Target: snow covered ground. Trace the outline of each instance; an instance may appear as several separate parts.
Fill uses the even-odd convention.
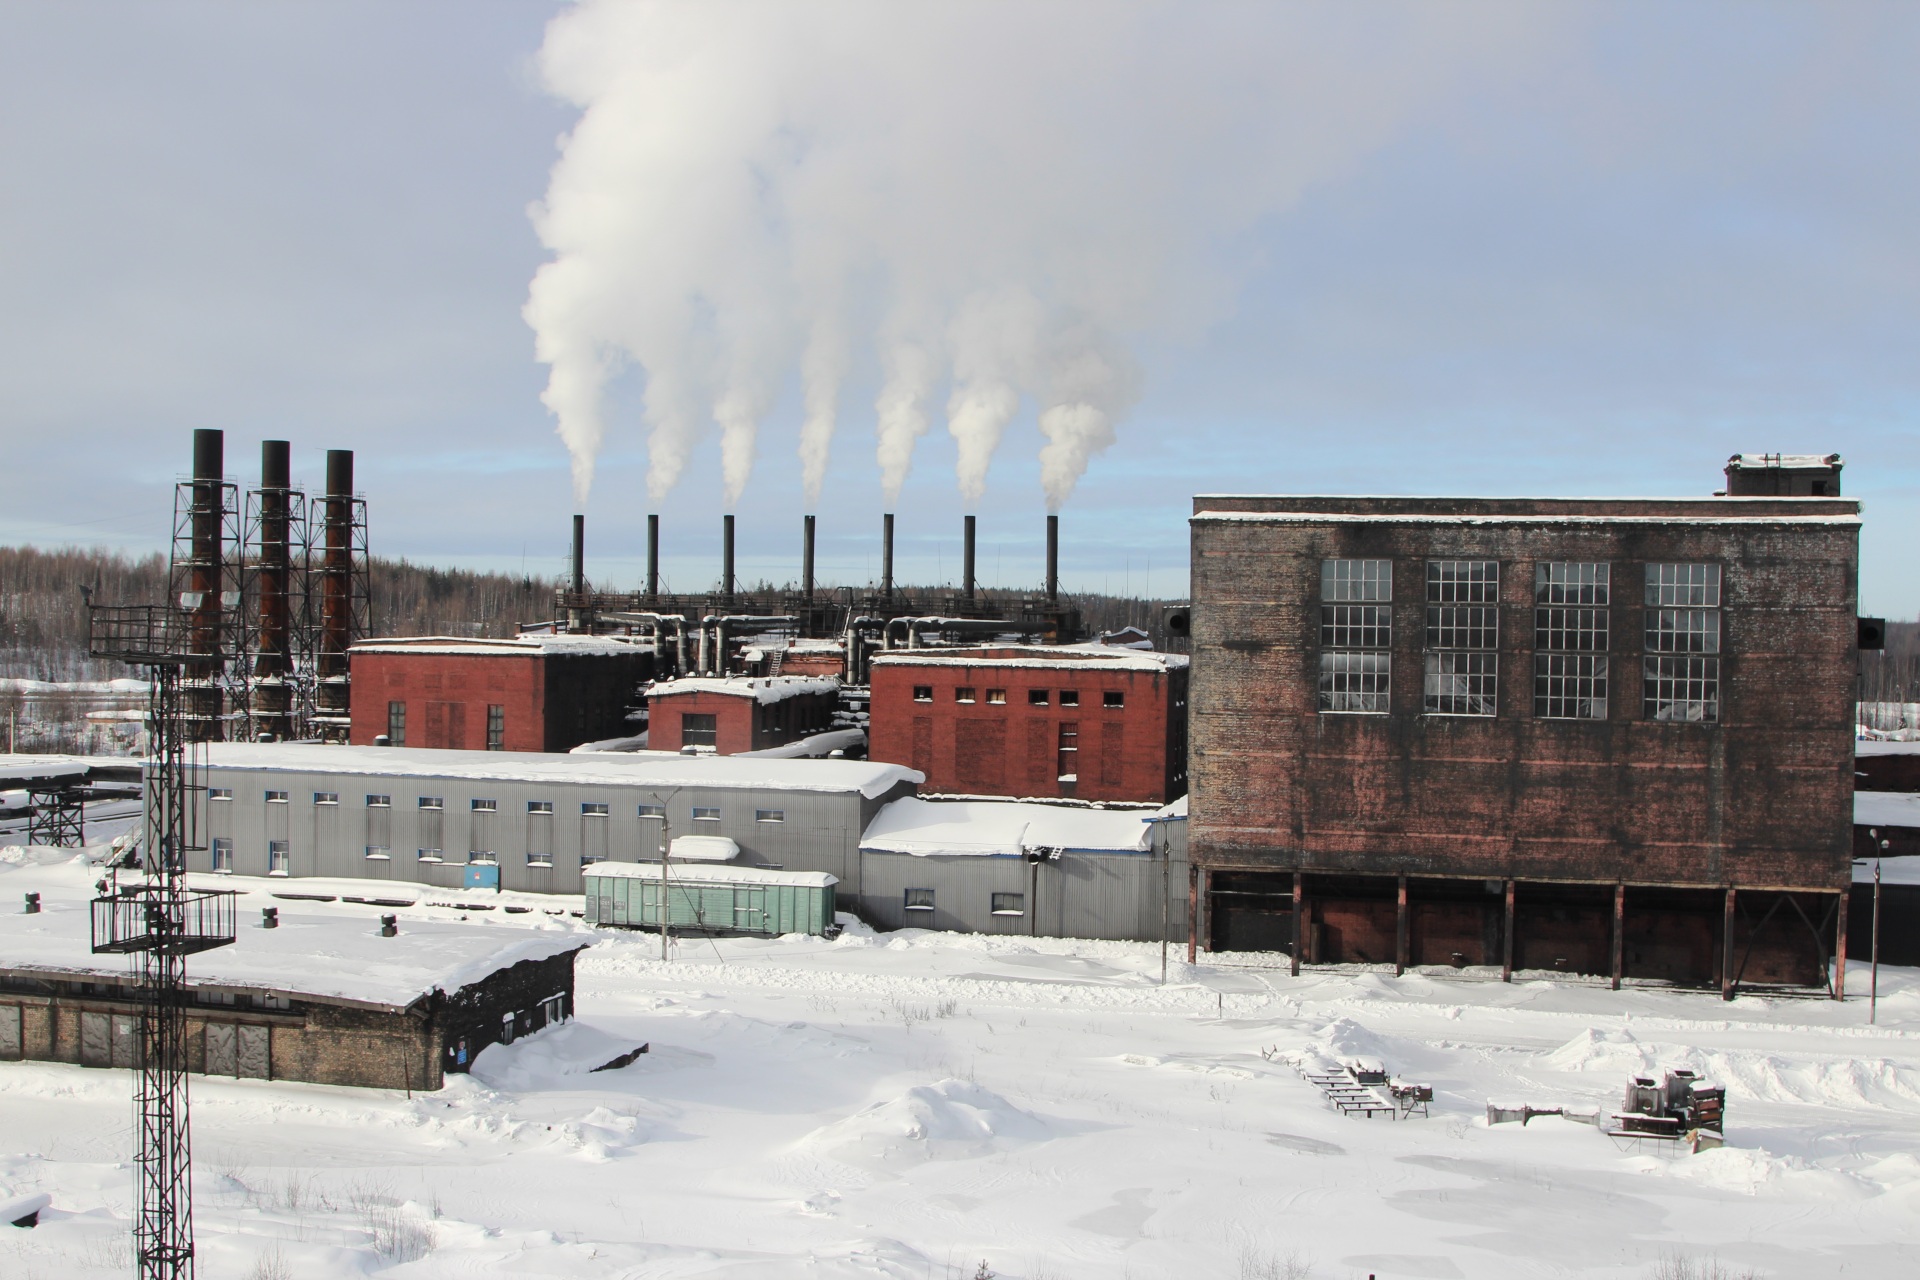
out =
[[[839,939],[680,940],[665,964],[653,935],[608,934],[581,957],[578,1019],[480,1057],[474,1074],[433,1095],[193,1078],[199,1272],[205,1279],[470,1276],[970,1279],[980,1271],[1027,1280],[1318,1277],[1650,1277],[1681,1255],[1771,1277],[1911,1277],[1920,1243],[1920,970],[1882,969],[1878,1027],[1861,1001],[1741,998],[1532,978],[1505,985],[1482,974],[1319,972],[1291,980],[1274,956],[1187,967],[1178,952],[1162,987],[1158,946],[908,932],[877,936],[857,926]],[[38,1063],[0,1063],[0,1197],[46,1190],[54,1206],[31,1232],[0,1226],[0,1276],[30,1280],[126,1275],[131,1111],[126,1073]],[[1728,1087],[1728,1147],[1699,1155],[1621,1148],[1593,1128],[1555,1119],[1487,1127],[1487,1100],[1614,1109],[1628,1075],[1682,1064]],[[1286,1058],[1371,1056],[1436,1089],[1431,1119],[1360,1120],[1334,1114]],[[0,861],[0,911],[17,909],[20,885],[86,869]],[[282,901],[283,915],[383,908]],[[621,1070],[589,1070],[644,1042],[651,1050]],[[404,914],[456,918],[424,901]],[[526,918],[488,913],[488,929]]]

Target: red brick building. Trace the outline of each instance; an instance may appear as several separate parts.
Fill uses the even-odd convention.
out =
[[[723,756],[770,749],[830,730],[839,701],[839,681],[830,677],[784,675],[746,678],[688,678],[658,683],[649,691],[649,750],[678,751],[689,746]]]
[[[871,665],[870,758],[909,766],[926,774],[924,792],[1168,803],[1186,792],[1187,660],[1184,656],[1094,645],[898,650],[874,655]]]
[[[1819,497],[1620,500],[1200,497],[1192,521],[1194,650],[1191,840],[1200,940],[1215,947],[1289,949],[1294,960],[1479,965],[1703,982],[1827,983],[1851,856],[1858,507],[1854,501]]]
[[[561,634],[502,639],[392,638],[359,643],[351,648],[351,744],[372,746],[383,735],[394,746],[484,750],[564,752],[582,744],[636,734],[639,727],[627,718],[639,705],[640,690],[652,673],[652,656],[639,646],[614,637],[573,636]]]

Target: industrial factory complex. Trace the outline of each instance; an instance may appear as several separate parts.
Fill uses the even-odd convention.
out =
[[[1606,981],[1843,990],[1849,938],[1859,939],[1855,855],[1920,851],[1920,809],[1886,802],[1857,824],[1855,785],[1916,790],[1905,743],[1855,746],[1855,666],[1878,632],[1856,612],[1859,503],[1840,496],[1838,457],[1736,457],[1725,493],[1696,499],[1484,499],[1201,496],[1192,503],[1192,595],[1159,629],[1090,637],[1058,584],[1058,518],[1049,517],[1046,581],[1034,594],[988,599],[974,581],[974,517],[967,517],[960,589],[911,595],[892,579],[893,516],[882,521],[881,580],[869,591],[822,590],[813,579],[813,518],[803,525],[798,588],[739,592],[728,516],[716,590],[696,597],[658,591],[658,517],[649,517],[648,579],[632,594],[590,590],[578,516],[571,575],[547,616],[499,638],[382,635],[369,606],[365,502],[352,492],[351,455],[330,454],[326,494],[311,504],[288,484],[286,444],[268,441],[256,489],[224,479],[219,433],[201,433],[178,507],[172,584],[196,761],[183,868],[203,885],[223,877],[401,883],[462,894],[578,895],[591,926],[753,933],[836,932],[836,912],[876,926],[1182,942],[1189,951],[1277,951],[1289,966],[1356,964],[1594,975]],[[335,944],[323,930],[256,932],[196,972],[195,1070],[432,1088],[484,1044],[568,1015],[576,936],[488,932],[476,943],[451,925]],[[0,930],[0,1055],[115,1063],[116,981],[59,930],[84,918],[52,909]],[[337,956],[381,980],[335,990],[300,955]]]

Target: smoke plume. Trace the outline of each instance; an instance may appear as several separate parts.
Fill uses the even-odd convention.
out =
[[[1065,502],[1139,394],[1142,340],[1191,340],[1230,306],[1257,227],[1394,139],[1430,96],[1524,50],[1549,6],[1324,4],[1192,5],[1150,0],[1011,2],[585,0],[551,22],[538,63],[547,88],[581,110],[532,217],[551,258],[535,275],[524,312],[550,376],[543,398],[572,457],[576,496],[584,503],[606,430],[606,388],[631,365],[644,374],[650,489],[657,500],[675,484],[700,442],[717,426],[729,504],[748,484],[764,419],[798,381],[800,474],[810,506],[817,501],[852,377],[875,377],[876,462],[888,497],[896,499],[941,402],[958,451],[958,485],[970,503],[982,496],[992,456],[1024,406],[1037,416],[1043,485],[1052,508]]]

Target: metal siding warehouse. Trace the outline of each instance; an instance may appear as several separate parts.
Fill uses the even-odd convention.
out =
[[[553,754],[267,744],[209,744],[202,848],[189,853],[190,871],[389,879],[455,887],[466,884],[469,868],[496,874],[502,889],[580,894],[583,858],[633,863],[659,858],[662,822],[641,816],[641,805],[664,806],[671,836],[724,835],[739,844],[741,864],[830,873],[859,894],[858,838],[887,800],[911,794],[920,776],[899,766],[836,760],[767,760],[610,753]]]
[[[1185,800],[1161,809],[1107,810],[1020,802],[904,800],[888,804],[861,840],[862,911],[871,924],[886,929],[913,927],[978,932],[1148,941],[1185,938],[1186,884]]]

